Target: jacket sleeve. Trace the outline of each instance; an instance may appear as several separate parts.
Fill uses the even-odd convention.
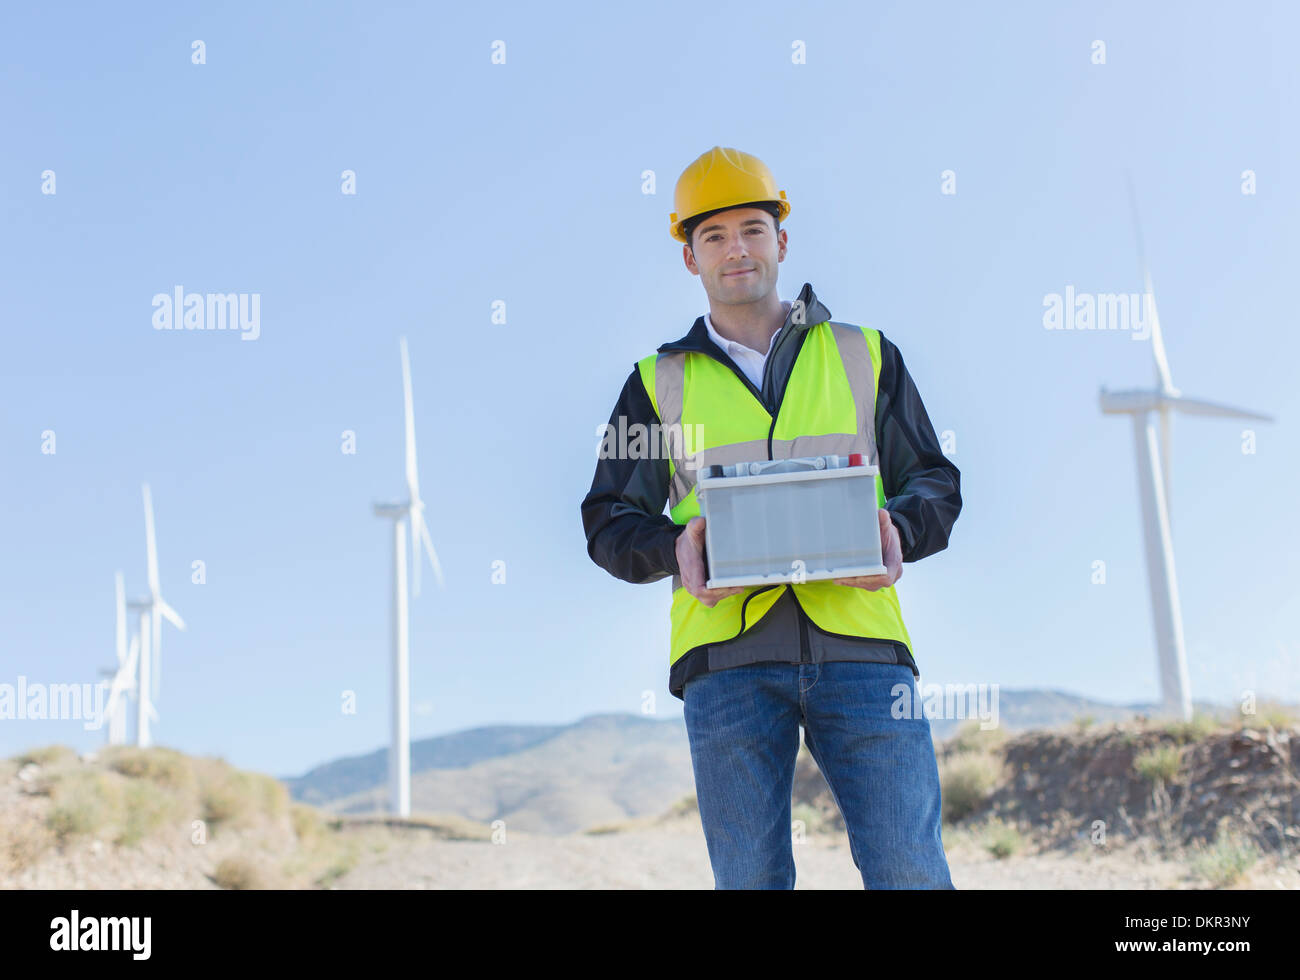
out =
[[[591,487],[580,508],[591,560],[617,578],[637,584],[653,582],[679,572],[674,545],[684,526],[676,524],[664,513],[670,480],[669,463],[658,442],[652,443],[649,436],[659,421],[638,371],[634,365],[610,417],[614,453],[602,442]],[[618,432],[628,432],[628,443],[635,446],[633,425],[644,424],[646,435],[640,444],[655,451],[637,454],[639,458],[627,458],[626,447],[619,444]]]
[[[945,549],[961,507],[959,469],[943,454],[922,400],[898,349],[881,333],[881,368],[875,418],[877,445],[887,509],[899,529],[904,562],[914,562]]]

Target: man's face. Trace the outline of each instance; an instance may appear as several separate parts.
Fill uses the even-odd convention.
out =
[[[684,259],[689,270],[700,277],[711,301],[725,305],[748,304],[761,299],[775,289],[779,262],[783,261],[787,247],[787,234],[783,229],[778,235],[774,230],[775,220],[768,211],[750,207],[729,209],[706,218],[693,232],[694,249],[684,246]]]

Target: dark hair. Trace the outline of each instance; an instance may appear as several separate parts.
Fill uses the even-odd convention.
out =
[[[695,230],[706,219],[725,210],[730,210],[736,207],[755,207],[766,211],[772,216],[774,224],[774,232],[779,235],[780,230],[779,211],[779,206],[772,202],[763,201],[750,204],[738,205],[706,212],[691,219],[683,224],[683,231],[687,239],[687,243],[693,253],[693,238]]]

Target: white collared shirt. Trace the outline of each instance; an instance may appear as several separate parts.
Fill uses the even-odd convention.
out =
[[[709,314],[705,314],[706,329],[711,340],[726,352],[756,388],[761,390],[764,367],[771,345],[770,339],[768,352],[760,352],[737,342],[726,339],[717,332],[713,325]]]

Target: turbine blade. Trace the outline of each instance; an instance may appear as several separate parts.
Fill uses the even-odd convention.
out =
[[[124,669],[127,683],[125,695],[133,699],[138,696],[138,679],[140,644],[138,635],[131,638],[131,645],[128,653],[127,664]]]
[[[111,687],[109,696],[105,708],[104,713],[105,717],[110,719],[115,715],[117,708],[117,704],[121,697],[123,689],[116,677]]]
[[[148,583],[151,594],[156,597],[159,592],[159,584],[157,563],[155,529],[151,495],[149,486],[146,482],[143,486],[143,494],[145,511]]]
[[[1167,397],[1163,400],[1179,411],[1192,415],[1215,417],[1238,418],[1266,421],[1274,421],[1272,416],[1254,412],[1204,400],[1180,396]]]
[[[1151,324],[1151,333],[1152,351],[1156,369],[1156,381],[1162,392],[1176,393],[1177,389],[1173,386],[1157,310],[1154,293],[1150,278],[1149,272],[1144,263],[1143,270],[1145,292],[1148,299]]]
[[[159,597],[156,601],[156,608],[160,611],[162,616],[165,618],[177,628],[183,632],[186,628],[185,623],[176,611]]]
[[[133,688],[140,650],[139,636],[132,638],[130,645],[124,670],[127,676],[131,679]]]
[[[405,430],[405,469],[409,495],[412,502],[418,501],[418,476],[413,415],[413,399],[408,352],[405,337],[400,340],[401,348],[404,396]]]
[[[439,587],[442,587],[444,583],[441,567],[439,562],[428,531],[428,526],[426,522],[421,521],[420,527],[421,531],[421,536],[429,556],[430,562],[433,568]]]
[[[186,628],[184,622],[176,611],[165,602],[161,597],[156,597],[152,605],[152,633],[151,664],[152,696],[157,699],[160,688],[161,660],[160,656],[161,636],[161,621],[164,617],[177,628],[182,631]]]
[[[1172,382],[1157,311],[1155,299],[1146,258],[1140,218],[1134,186],[1130,172],[1125,170],[1126,182],[1133,220],[1140,268],[1142,275],[1146,300],[1149,305],[1148,311],[1151,321],[1151,330],[1152,350],[1156,368],[1156,380],[1162,391],[1176,392]]]
[[[128,690],[134,687],[134,674],[139,648],[138,639],[133,637],[129,652],[113,679],[105,714],[110,717],[114,715],[118,701],[127,694]]]
[[[121,697],[125,689],[126,682],[120,669],[113,679],[110,689],[108,700],[105,707],[105,717],[112,717],[115,713],[117,704]]]
[[[146,704],[146,710],[150,718],[154,722],[158,722],[159,718],[155,708],[152,702]]]
[[[122,572],[115,572],[116,611],[115,638],[115,647],[119,668],[123,663],[127,654],[124,588]]]

